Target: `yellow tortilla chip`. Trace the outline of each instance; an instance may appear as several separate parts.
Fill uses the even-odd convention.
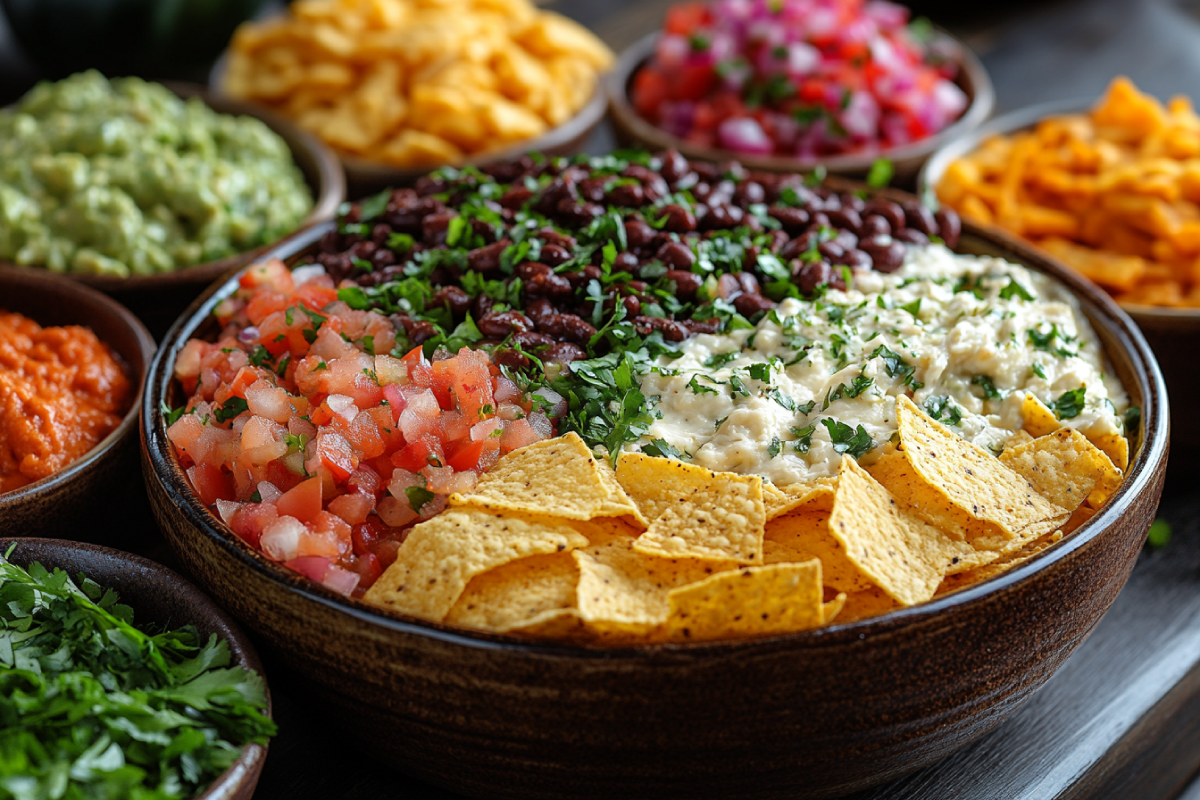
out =
[[[824,610],[820,561],[814,561],[747,567],[734,571],[718,573],[698,583],[673,590],[669,593],[670,615],[667,624],[667,636],[674,641],[704,641],[723,638],[738,638],[792,632],[822,625]]]
[[[1129,440],[1116,432],[1095,437],[1091,440],[1093,445],[1106,454],[1115,466],[1123,472],[1128,469],[1129,459]]]
[[[845,605],[847,598],[847,594],[839,592],[833,600],[823,603],[822,614],[822,624],[831,624],[841,612]]]
[[[1004,451],[999,458],[1000,462],[1025,478],[1038,493],[1054,504],[1073,512],[1094,494],[1094,506],[1100,506],[1121,484],[1121,476],[1108,457],[1093,445],[1079,432],[1070,428],[1062,428],[1052,433],[1036,439],[1029,443]]]
[[[567,608],[543,612],[520,625],[507,629],[505,633],[559,641],[585,640],[591,637],[577,610],[573,608]]]
[[[881,615],[903,607],[877,587],[869,590],[846,594],[843,605],[835,621],[840,624],[853,622],[862,619]]]
[[[555,439],[545,440],[516,450],[502,458],[492,469],[481,476],[473,492],[466,495],[455,494],[450,497],[450,506],[468,505],[500,511],[511,511],[581,520],[604,517],[629,515],[641,519],[640,512],[618,484],[607,480],[593,455],[579,436],[573,432]]]
[[[547,613],[575,608],[578,577],[578,567],[569,551],[547,555],[532,556],[508,563],[474,577],[444,619],[447,623],[483,630],[504,632],[544,622]]]
[[[650,525],[634,546],[640,552],[667,558],[685,557],[720,561],[731,560],[748,564],[762,563],[762,540],[765,517],[761,478],[727,473],[715,473],[703,468],[673,460],[633,453],[620,456],[616,473],[619,482],[643,511]]]
[[[1062,539],[1063,531],[1055,531],[1026,544],[1018,550],[1007,555],[1003,558],[978,568],[948,576],[938,588],[937,595],[945,594],[983,581],[1002,573],[1031,558]]]
[[[829,525],[830,511],[805,510],[778,518],[768,523],[764,543],[765,563],[801,562],[816,558],[821,561],[824,584],[844,592],[863,591],[874,587],[873,583],[847,555],[844,548],[830,532]]]
[[[916,475],[950,503],[956,513],[948,514],[945,522],[929,519],[942,529],[965,537],[979,534],[970,525],[964,530],[956,517],[966,516],[970,519],[992,524],[999,529],[1000,537],[989,536],[989,540],[975,543],[983,549],[1011,549],[1003,539],[1031,540],[1056,529],[1068,519],[1069,512],[1040,496],[1026,480],[1000,463],[995,456],[965,440],[927,416],[908,398],[903,395],[897,398],[896,408],[902,451]]]
[[[1063,526],[1061,531],[1064,535],[1072,533],[1098,513],[1096,509],[1086,503],[1074,511],[1068,521]]]
[[[903,508],[889,492],[852,459],[846,457],[842,462],[829,528],[833,536],[842,546],[846,555],[870,581],[902,605],[911,605],[931,599],[944,575],[960,560],[978,555],[971,544],[948,536]]]
[[[621,503],[628,501],[633,510],[625,515],[637,522],[643,530],[648,525],[648,521],[637,506],[621,486],[617,479],[615,472],[608,458],[598,458],[596,461],[601,482],[610,493],[610,496],[619,498]]]
[[[623,632],[649,635],[668,618],[669,610],[668,593],[674,588],[703,580],[719,570],[737,566],[731,563],[713,563],[692,559],[669,559],[646,555],[634,550],[635,537],[625,534],[629,529],[592,523],[585,527],[591,543],[573,553],[580,571],[577,593],[577,602],[580,618],[597,633]]]
[[[564,551],[588,545],[588,540],[567,522],[549,517],[506,517],[479,508],[451,508],[413,528],[397,553],[397,559],[366,593],[364,601],[425,619],[442,621],[475,576],[521,558]]]
[[[1052,411],[1032,393],[1026,393],[1022,406],[1022,415],[1024,422],[1023,429],[1035,438],[1044,436],[1062,427],[1060,422]]]
[[[766,511],[766,519],[769,521],[789,513],[796,509],[811,503],[823,503],[827,509],[831,507],[833,491],[836,485],[836,478],[827,478],[808,483],[798,483],[780,487],[767,483],[763,484],[764,503]]]

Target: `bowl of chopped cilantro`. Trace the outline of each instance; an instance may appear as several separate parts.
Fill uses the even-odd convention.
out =
[[[270,716],[270,700],[254,648],[235,623],[192,585],[161,565],[123,552],[97,546],[57,540],[19,538],[0,541],[0,797],[136,798],[155,800],[194,798],[248,799],[253,795],[275,725]]]

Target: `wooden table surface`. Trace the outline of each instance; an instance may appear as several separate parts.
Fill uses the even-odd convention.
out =
[[[1054,798],[1119,798],[1200,800],[1200,782],[1190,785],[1200,767],[1200,498],[1186,462],[1190,454],[1177,450],[1161,513],[1174,527],[1174,540],[1161,551],[1143,553],[1130,581],[1107,616],[1049,684],[996,731],[939,764],[893,784],[853,796],[853,800],[1050,800]],[[987,4],[962,3],[933,18],[963,38],[980,54],[997,87],[998,113],[1047,100],[1096,97],[1115,74],[1127,74],[1142,88],[1163,97],[1176,93],[1200,94],[1200,0],[1028,0]],[[383,798],[454,800],[455,795],[377,766],[310,716],[303,696],[267,661],[280,733],[272,744],[256,797],[261,800],[373,800]],[[662,0],[563,0],[549,4],[591,26],[618,49],[656,27],[666,5]],[[34,76],[17,65],[11,43],[0,26],[0,103],[14,100]],[[173,563],[164,545],[145,538],[127,546]],[[604,127],[589,141],[589,151],[601,153],[612,146],[611,132]]]

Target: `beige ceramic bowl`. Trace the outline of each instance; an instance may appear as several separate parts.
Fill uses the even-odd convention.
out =
[[[1159,502],[1167,455],[1167,399],[1156,364],[1139,332],[1106,295],[1033,252],[966,225],[960,251],[1000,255],[1056,277],[1078,296],[1121,380],[1144,412],[1127,479],[1104,510],[1064,541],[998,577],[922,605],[863,621],[755,640],[606,649],[539,643],[430,623],[349,600],[265,558],[240,540],[194,495],[171,449],[159,403],[182,403],[171,367],[188,338],[213,335],[212,308],[236,287],[233,278],[213,288],[170,332],[151,369],[142,417],[144,471],[156,518],[185,566],[217,600],[247,625],[301,684],[314,707],[328,711],[345,735],[395,768],[472,797],[535,798],[682,797],[835,797],[888,781],[932,763],[993,729],[1052,676],[1108,609],[1133,567]],[[318,227],[272,253],[292,264],[303,263],[323,231]]]
[[[937,134],[912,144],[870,154],[849,154],[812,160],[774,156],[752,156],[725,150],[694,145],[659,128],[637,113],[629,98],[629,90],[636,74],[652,55],[660,33],[656,32],[642,38],[623,53],[606,81],[613,124],[621,143],[657,150],[674,148],[690,159],[717,161],[737,160],[748,169],[790,173],[809,172],[821,166],[830,174],[853,178],[865,178],[876,159],[883,158],[891,160],[895,170],[894,185],[910,188],[922,163],[937,149],[974,130],[988,118],[995,106],[995,94],[992,82],[981,62],[963,43],[954,41],[961,55],[961,67],[956,82],[970,100],[967,110],[956,122]]]

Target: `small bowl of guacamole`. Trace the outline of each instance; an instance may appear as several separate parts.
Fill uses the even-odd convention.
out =
[[[90,70],[56,82],[41,82],[12,107],[0,111],[0,262],[61,273],[93,285],[127,303],[154,328],[164,329],[191,299],[220,274],[260,254],[265,247],[318,220],[332,215],[345,195],[344,179],[332,154],[314,138],[248,106],[208,97],[199,88],[160,85],[135,78],[110,79]]]

